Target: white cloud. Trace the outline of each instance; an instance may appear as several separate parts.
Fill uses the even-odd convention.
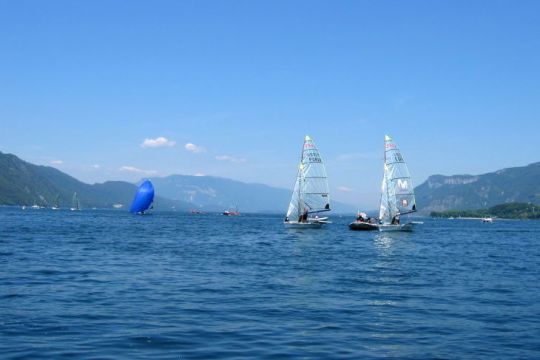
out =
[[[341,191],[342,192],[353,192],[354,190],[354,189],[344,186],[340,186],[336,188],[338,189],[337,190]]]
[[[98,164],[95,164],[91,166],[91,168],[95,169],[99,169],[102,167]]]
[[[175,145],[177,143],[174,141],[168,140],[167,138],[163,137],[158,137],[154,139],[145,139],[141,145],[142,148],[146,148],[149,147],[153,148],[162,147],[171,147]]]
[[[206,176],[204,173],[196,172],[198,173],[193,174],[193,176],[199,177]]]
[[[226,155],[219,155],[215,157],[218,160],[223,161],[227,161],[237,163],[241,163],[246,162],[246,159],[242,158],[237,158],[232,156]]]
[[[202,153],[206,152],[206,149],[204,147],[196,145],[192,143],[186,143],[185,145],[185,149],[190,152],[195,153]]]
[[[53,160],[49,162],[51,163],[49,164],[54,165],[62,165],[64,162],[61,160]]]
[[[157,174],[157,171],[153,170],[145,170],[141,169],[131,166],[123,166],[119,168],[119,171],[140,174],[150,175]]]

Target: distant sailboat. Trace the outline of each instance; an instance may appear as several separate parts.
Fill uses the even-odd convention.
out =
[[[74,192],[72,199],[72,207],[69,209],[72,211],[80,211],[81,209],[80,202],[76,192]]]
[[[42,209],[46,208],[48,207],[48,203],[44,196],[43,195],[39,195],[40,203],[39,208]]]
[[[29,208],[34,209],[40,209],[40,206],[37,205],[36,201],[34,201],[33,205]]]
[[[58,210],[59,208],[59,201],[60,195],[57,195],[57,196],[53,205],[51,208],[53,210]]]
[[[154,198],[154,188],[150,180],[145,180],[138,188],[131,206],[129,212],[139,214],[144,214],[152,205]]]
[[[330,211],[330,204],[329,189],[326,171],[318,150],[312,139],[306,134],[302,150],[300,162],[296,181],[284,223],[286,226],[294,228],[320,228],[323,224],[328,223],[328,217],[309,216],[323,212]]]
[[[400,216],[412,213],[416,211],[415,197],[410,174],[407,166],[397,146],[392,140],[391,136],[385,135],[385,145],[384,170],[380,203],[379,218],[380,223],[378,227],[380,231],[412,231],[414,223],[410,222],[404,224],[400,224]]]

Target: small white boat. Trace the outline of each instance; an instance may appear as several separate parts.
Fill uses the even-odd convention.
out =
[[[286,227],[299,229],[310,228],[320,228],[324,225],[330,223],[327,217],[318,217],[318,213],[330,211],[329,194],[329,189],[325,167],[318,150],[312,139],[306,135],[304,140],[298,172],[293,192],[284,223]]]
[[[414,224],[410,222],[404,224],[400,224],[400,216],[416,212],[416,206],[413,186],[408,168],[399,149],[390,136],[385,135],[385,157],[384,168],[379,215],[380,223],[378,227],[379,231],[412,231]]]
[[[482,218],[482,222],[487,223],[491,223],[493,222],[493,218],[491,217],[484,217],[486,218]]]

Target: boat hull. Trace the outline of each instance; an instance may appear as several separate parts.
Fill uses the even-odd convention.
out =
[[[350,230],[361,231],[369,231],[378,230],[378,225],[364,222],[363,222],[356,221],[349,224],[349,228]]]
[[[326,222],[284,222],[284,224],[287,228],[292,229],[318,229],[322,227]]]
[[[384,232],[399,232],[397,231],[405,232],[409,232],[413,231],[414,223],[407,223],[405,224],[394,225],[390,224],[382,224],[378,226],[379,231]]]

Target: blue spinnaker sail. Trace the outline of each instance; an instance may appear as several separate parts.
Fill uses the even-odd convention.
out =
[[[152,184],[149,180],[145,180],[139,187],[130,208],[130,212],[135,213],[141,213],[147,210],[151,205],[153,201],[154,197],[154,188]]]

